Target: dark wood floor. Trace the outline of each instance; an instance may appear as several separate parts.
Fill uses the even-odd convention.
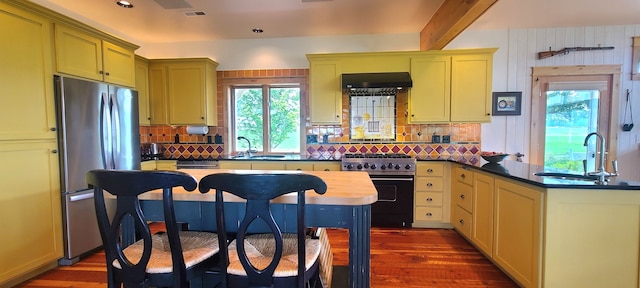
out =
[[[371,237],[371,287],[489,287],[519,287],[456,232],[448,229],[394,229],[372,228]],[[54,287],[101,288],[106,287],[106,271],[104,263],[104,255],[101,251],[88,256],[73,266],[62,266],[33,279],[17,287],[34,288]],[[334,265],[348,265],[348,231],[339,229],[329,229],[329,237],[334,255]]]

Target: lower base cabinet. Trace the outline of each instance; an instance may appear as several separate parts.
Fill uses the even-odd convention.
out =
[[[0,248],[0,287],[9,287],[27,279],[20,279],[20,277],[27,277],[35,271],[52,268],[63,255],[63,244],[60,185],[59,180],[58,153],[56,154],[57,144],[55,140],[41,141],[0,141],[0,159],[7,165],[0,165],[0,182],[3,186],[0,190],[0,229],[2,237]]]

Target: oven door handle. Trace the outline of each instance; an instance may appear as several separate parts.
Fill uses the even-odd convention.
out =
[[[370,178],[370,180],[375,181],[414,181],[414,179],[412,178]]]

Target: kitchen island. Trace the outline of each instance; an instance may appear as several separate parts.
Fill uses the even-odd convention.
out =
[[[306,193],[306,213],[307,226],[320,227],[345,228],[349,230],[349,283],[351,288],[370,287],[370,205],[377,200],[377,192],[366,172],[316,171],[307,171],[239,170],[213,169],[181,169],[180,171],[194,176],[198,181],[203,177],[210,174],[227,172],[244,173],[305,173],[317,176],[324,180],[327,185],[327,192],[323,195],[312,193]],[[177,221],[188,224],[190,230],[216,231],[215,218],[215,195],[213,191],[205,194],[195,191],[189,192],[177,187],[174,191],[174,196]],[[295,229],[295,225],[289,225],[295,219],[295,209],[286,208],[297,201],[295,195],[287,194],[274,200],[274,218],[285,225],[283,230],[288,233],[290,229]],[[153,191],[141,195],[141,205],[147,219],[154,221],[162,221],[163,216],[160,191]],[[244,208],[242,199],[226,194],[225,199],[228,211],[233,210],[242,211]],[[229,219],[228,223],[238,223],[237,219]],[[226,227],[230,230],[231,224]],[[237,215],[240,213],[229,213]]]

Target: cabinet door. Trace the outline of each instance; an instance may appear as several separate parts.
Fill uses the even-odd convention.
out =
[[[295,161],[293,162],[287,162],[285,166],[286,166],[286,170],[294,170],[309,171],[313,171],[314,164],[311,162],[305,162]]]
[[[451,122],[490,122],[491,118],[492,74],[492,54],[478,54],[476,55],[461,55],[452,57],[451,90]]]
[[[541,229],[542,193],[526,187],[499,179],[495,179],[495,189],[494,242],[494,249],[493,260],[509,274],[525,287],[538,287],[539,265],[540,261]]]
[[[103,81],[103,74],[102,43],[101,39],[85,33],[71,29],[61,25],[55,25],[55,40],[56,70],[59,72],[95,80],[98,81]]]
[[[315,162],[313,168],[314,171],[341,171],[341,162],[337,161],[331,161],[329,162],[323,161],[321,162]]]
[[[0,26],[7,29],[0,29],[0,37],[4,44],[0,46],[0,88],[0,98],[3,102],[0,106],[0,140],[31,139],[56,139],[56,134],[55,130],[56,122],[53,84],[51,23],[46,19],[14,8],[0,1]]]
[[[256,162],[252,162],[251,167],[252,170],[286,170],[286,165],[284,162],[278,161],[254,161]]]
[[[220,169],[243,170],[251,170],[251,163],[253,162],[247,161],[237,161],[232,160],[228,161],[219,161],[219,165]]]
[[[167,170],[172,171],[177,170],[177,161],[175,160],[157,160],[156,163],[156,170]]]
[[[493,250],[493,217],[494,183],[494,177],[480,173],[474,173],[473,198],[473,229],[471,239],[474,244],[487,255],[491,257]]]
[[[169,124],[167,100],[166,71],[165,65],[159,64],[149,64],[149,104],[151,120],[150,118],[150,124],[155,125],[167,125]]]
[[[204,63],[181,63],[177,64],[171,64],[167,65],[167,80],[169,107],[169,123],[176,125],[205,124],[206,91],[205,80],[206,73]]]
[[[329,124],[341,124],[342,99],[341,82],[341,71],[340,62],[336,60],[327,61],[323,60],[315,60],[310,63],[310,99],[309,104],[311,123],[318,124],[324,125]]]
[[[126,49],[106,41],[102,41],[102,51],[104,74],[104,81],[106,82],[129,87],[135,87],[136,83],[135,55],[132,50]]]
[[[55,140],[32,142],[0,142],[0,158],[4,162],[0,167],[0,182],[3,186],[0,190],[0,219],[3,219],[0,228],[2,232],[2,245],[0,245],[0,284],[12,278],[23,275],[41,267],[55,262],[63,256],[63,243],[60,188],[58,166],[58,154],[54,154],[57,145]]]
[[[145,161],[141,162],[141,170],[147,171],[152,170],[156,170],[156,162],[155,160],[151,160],[149,161]]]
[[[135,68],[136,83],[135,88],[138,92],[139,112],[139,125],[150,125],[151,115],[150,116],[149,93],[149,73],[148,62],[141,58],[136,57]]]
[[[411,58],[411,74],[414,85],[409,91],[409,119],[410,123],[440,122],[448,122],[450,119],[451,70],[451,57],[447,56],[427,56]]]

